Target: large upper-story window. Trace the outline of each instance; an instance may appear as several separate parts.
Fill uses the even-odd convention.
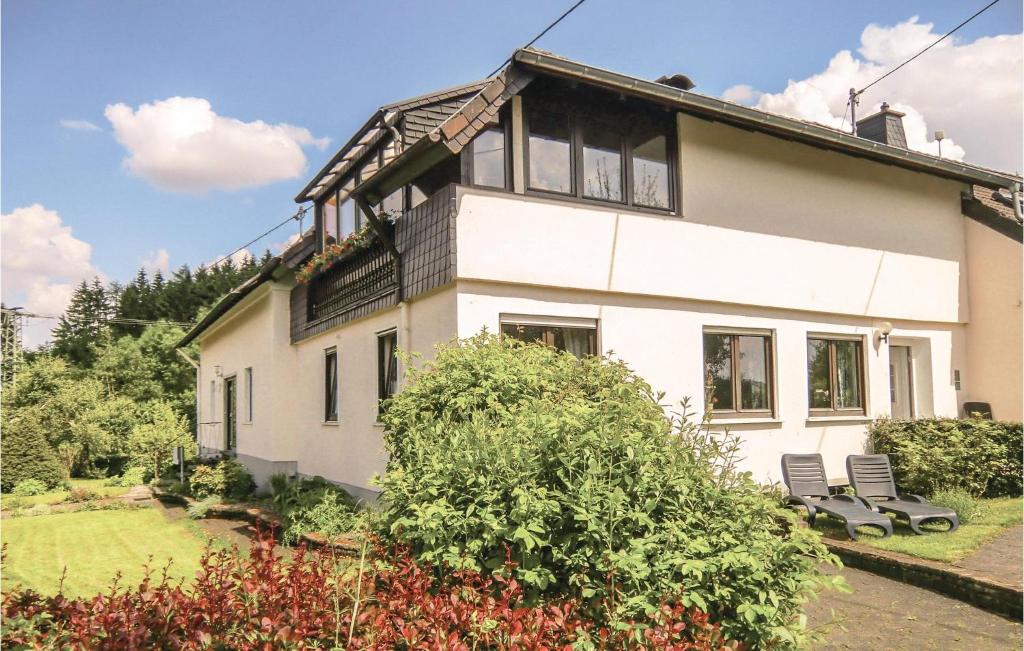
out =
[[[469,158],[470,171],[469,176],[473,185],[485,187],[500,188],[506,188],[508,184],[507,179],[507,162],[506,133],[504,128],[497,126],[485,130],[475,137],[471,146],[471,154]]]
[[[526,144],[525,160],[528,191],[574,196],[582,199],[616,203],[643,208],[669,211],[674,209],[672,137],[672,121],[666,117],[654,117],[641,113],[634,116],[593,114],[566,102],[548,105],[539,99],[534,106],[528,97],[525,115]]]

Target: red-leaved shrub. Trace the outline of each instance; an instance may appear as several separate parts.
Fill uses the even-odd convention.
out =
[[[521,586],[514,580],[459,571],[438,579],[432,568],[419,566],[402,550],[375,549],[372,561],[337,560],[330,552],[298,548],[288,557],[275,556],[273,538],[261,534],[248,556],[225,550],[207,552],[201,562],[202,570],[188,588],[163,576],[157,580],[148,575],[136,589],[120,591],[116,582],[107,593],[86,599],[69,599],[61,595],[48,597],[16,589],[3,596],[3,647],[130,650],[155,648],[176,650],[222,648],[246,650],[290,648],[403,649],[571,649],[577,643],[594,648],[639,648],[681,650],[738,649],[737,643],[726,644],[717,628],[701,611],[667,603],[647,621],[625,623],[615,630],[595,629],[571,600],[549,601],[539,605],[526,605]]]

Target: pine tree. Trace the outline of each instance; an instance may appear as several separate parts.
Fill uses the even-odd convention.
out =
[[[91,284],[82,281],[73,294],[69,305],[53,332],[54,340],[54,352],[80,368],[90,368],[95,358],[97,346],[109,339],[109,328],[106,322],[110,316],[110,303],[105,289],[99,279],[95,278]]]

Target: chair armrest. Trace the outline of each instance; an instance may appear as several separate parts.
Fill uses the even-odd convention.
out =
[[[877,513],[880,513],[879,507],[877,505],[874,501],[867,497],[861,496],[857,496],[857,499],[861,501],[868,509]]]
[[[810,512],[814,512],[816,509],[815,505],[809,500],[804,497],[796,495],[789,495],[786,499],[786,505],[801,505],[807,508]]]
[[[913,494],[900,494],[899,498],[906,501],[919,503],[922,504],[930,504],[926,499],[919,495]]]

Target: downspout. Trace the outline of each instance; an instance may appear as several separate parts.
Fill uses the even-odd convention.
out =
[[[196,386],[195,393],[195,439],[198,445],[199,440],[200,414],[200,400],[201,386],[200,365],[181,348],[176,348],[175,351],[186,361],[195,368],[195,382]]]
[[[399,325],[398,340],[408,353],[409,345],[411,334],[411,322],[408,303],[405,299],[402,281],[402,262],[400,254],[395,245],[384,229],[383,225],[362,196],[354,194],[354,199],[357,205],[366,217],[388,251],[393,258],[395,271],[396,293],[396,302],[399,308]],[[404,375],[404,369],[400,369],[399,376],[399,383]]]
[[[1024,223],[1024,216],[1022,216],[1022,188],[1021,183],[1015,183],[1011,190],[1011,194],[1013,202],[1014,215],[1018,223]]]

